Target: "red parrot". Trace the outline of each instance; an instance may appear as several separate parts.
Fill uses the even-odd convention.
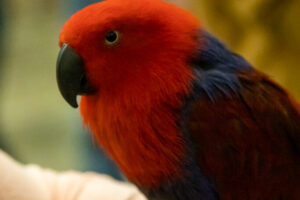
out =
[[[300,200],[300,107],[285,90],[265,75],[252,67],[245,59],[234,53],[206,31],[192,14],[176,6],[161,0],[107,0],[89,6],[76,13],[67,21],[62,30],[59,43],[61,48],[57,64],[57,79],[59,88],[66,101],[73,107],[77,107],[76,96],[81,95],[80,109],[84,124],[89,128],[99,144],[116,163],[129,180],[136,185],[150,200]]]

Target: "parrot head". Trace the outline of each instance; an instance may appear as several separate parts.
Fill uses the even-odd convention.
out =
[[[162,0],[107,0],[89,6],[74,14],[66,23],[61,31],[59,44],[61,48],[57,63],[57,82],[62,95],[71,106],[78,107],[76,97],[81,94],[80,109],[83,121],[89,128],[98,142],[118,165],[128,179],[137,184],[150,187],[167,178],[179,174],[181,159],[184,155],[185,150],[176,125],[176,116],[172,112],[181,106],[181,97],[188,93],[193,75],[190,62],[198,46],[199,23],[195,17],[186,11]],[[168,134],[158,134],[152,126],[159,128]],[[132,163],[135,163],[135,167],[131,167]]]
[[[135,93],[140,92],[146,88],[152,91],[156,91],[168,83],[167,79],[183,76],[182,66],[177,66],[187,61],[195,47],[195,41],[197,36],[198,24],[197,20],[190,14],[186,11],[166,2],[159,0],[107,0],[89,6],[74,14],[66,23],[61,31],[59,44],[61,48],[57,63],[57,81],[62,95],[69,104],[76,108],[77,106],[76,95],[88,96],[107,95],[108,93],[118,95],[123,92],[130,93],[130,91]]]

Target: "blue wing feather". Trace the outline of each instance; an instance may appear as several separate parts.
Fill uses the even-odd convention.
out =
[[[196,55],[192,63],[194,67],[195,80],[193,84],[194,90],[194,97],[207,96],[211,101],[215,102],[217,99],[226,97],[229,98],[234,95],[239,93],[241,86],[236,74],[238,71],[245,70],[251,70],[253,69],[249,63],[244,59],[240,56],[234,53],[229,50],[221,43],[215,38],[206,32],[202,32],[200,39],[200,45],[202,48],[198,50]]]

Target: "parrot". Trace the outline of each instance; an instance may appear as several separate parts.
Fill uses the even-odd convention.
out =
[[[294,98],[282,87],[262,72],[256,69],[241,56],[233,51],[205,29],[200,20],[194,14],[174,4],[161,0],[106,0],[89,5],[71,16],[63,26],[59,36],[59,53],[56,66],[56,77],[59,90],[64,99],[74,108],[79,107],[83,123],[90,131],[95,141],[117,165],[130,182],[136,185],[149,200],[300,200],[300,107]],[[76,102],[80,95],[80,105]]]

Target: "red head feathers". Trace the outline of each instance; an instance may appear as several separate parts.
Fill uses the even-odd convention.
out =
[[[176,124],[179,116],[173,113],[182,106],[181,100],[189,90],[192,73],[188,65],[188,61],[195,50],[199,25],[197,20],[189,13],[171,4],[158,0],[108,0],[87,7],[75,14],[65,25],[60,36],[60,44],[66,44],[80,55],[86,72],[86,78],[93,86],[96,92],[91,95],[82,97],[80,108],[84,122],[89,127],[99,143],[116,162],[127,177],[135,183],[145,186],[152,186],[164,180],[170,176],[175,176],[180,173],[179,164],[186,150]]]

